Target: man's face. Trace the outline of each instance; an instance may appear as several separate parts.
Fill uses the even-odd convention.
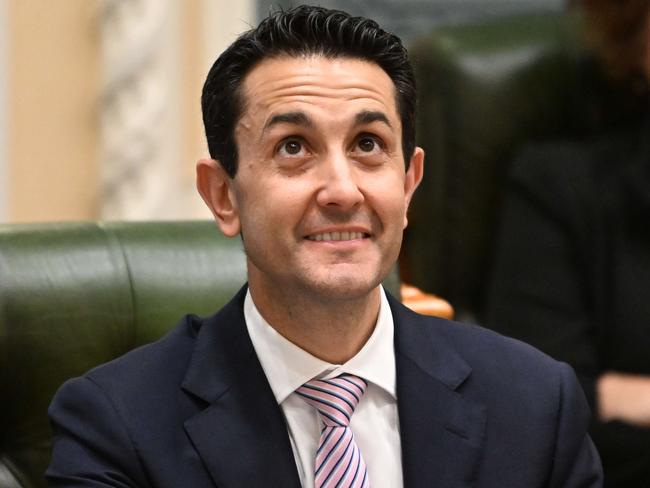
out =
[[[296,293],[318,299],[357,298],[369,293],[386,277],[397,258],[406,221],[406,210],[412,194],[421,178],[423,153],[418,147],[406,174],[402,150],[401,125],[396,106],[394,85],[386,73],[375,64],[357,59],[289,56],[264,60],[249,73],[243,83],[243,114],[234,132],[240,157],[236,177],[230,180],[215,161],[205,174],[214,174],[203,183],[199,169],[199,187],[225,234],[234,235],[241,232],[248,261],[250,287],[253,293]]]

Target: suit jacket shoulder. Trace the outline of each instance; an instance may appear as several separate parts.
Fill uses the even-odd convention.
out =
[[[391,304],[395,320],[398,399],[406,486],[480,486],[545,486],[562,487],[603,485],[599,458],[587,433],[590,414],[584,396],[570,367],[554,360],[528,345],[480,327],[417,315],[392,299]],[[430,467],[417,466],[424,458]],[[412,455],[416,450],[423,458]]]
[[[55,439],[51,464],[46,474],[50,486],[70,486],[82,478],[86,486],[218,487],[233,486],[299,486],[297,471],[283,418],[254,351],[243,318],[244,287],[230,303],[213,316],[205,319],[188,316],[173,330],[158,341],[134,350],[63,385],[55,397],[49,409]]]

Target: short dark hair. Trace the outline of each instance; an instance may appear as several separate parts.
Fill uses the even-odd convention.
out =
[[[202,105],[203,119],[210,156],[219,161],[231,178],[237,173],[238,155],[234,131],[243,111],[242,85],[244,78],[257,64],[266,59],[287,55],[294,57],[309,55],[319,55],[330,58],[342,57],[366,60],[375,63],[385,71],[394,83],[396,94],[396,104],[402,123],[402,148],[407,166],[415,147],[415,121],[416,89],[413,71],[405,48],[398,37],[382,29],[373,20],[353,16],[341,11],[303,5],[287,10],[279,10],[272,13],[255,28],[244,33],[219,56],[208,73],[202,92]]]

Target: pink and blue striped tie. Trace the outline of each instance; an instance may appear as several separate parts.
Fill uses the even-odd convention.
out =
[[[335,378],[323,380],[311,380],[295,391],[309,404],[317,409],[324,424],[321,433],[315,461],[315,488],[333,487],[348,488],[369,488],[369,483],[366,465],[349,426],[350,419],[367,386],[367,382],[361,378],[348,374],[344,374]]]

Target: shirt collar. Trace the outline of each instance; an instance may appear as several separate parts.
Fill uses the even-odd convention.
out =
[[[378,318],[372,334],[359,352],[343,365],[331,364],[312,355],[291,342],[269,325],[259,312],[253,301],[250,291],[247,292],[244,304],[244,312],[247,329],[256,352],[278,404],[280,404],[299,387],[315,377],[334,377],[344,373],[350,373],[361,377],[383,389],[396,399],[396,380],[394,346],[393,347],[394,326],[392,314],[384,290],[380,287],[381,300]]]

